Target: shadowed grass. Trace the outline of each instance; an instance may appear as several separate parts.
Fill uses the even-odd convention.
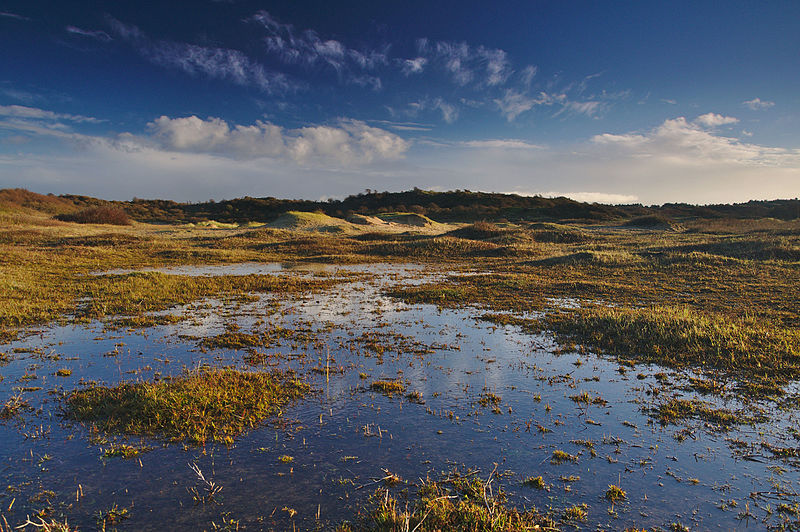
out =
[[[370,389],[390,396],[396,393],[403,393],[405,390],[405,386],[401,382],[385,380],[380,380],[370,383]]]
[[[62,221],[73,222],[84,224],[130,225],[131,221],[127,213],[122,209],[118,207],[108,206],[98,206],[88,208],[77,212],[57,215],[56,218]]]
[[[309,389],[307,385],[286,374],[278,372],[247,372],[228,368],[224,369],[202,369],[177,378],[155,382],[124,383],[114,387],[95,386],[74,392],[67,398],[66,418],[93,423],[101,430],[113,433],[154,436],[200,444],[210,441],[232,443],[234,437],[257,425],[269,417],[280,413],[281,406],[304,395]]]
[[[89,283],[84,297],[88,299],[87,305],[80,311],[81,316],[98,317],[115,314],[134,314],[162,310],[186,303],[205,297],[222,294],[239,294],[253,292],[275,292],[286,293],[330,286],[332,284],[323,280],[308,280],[260,275],[228,276],[202,276],[192,277],[177,275],[170,275],[157,272],[146,272],[121,275],[101,276]]]

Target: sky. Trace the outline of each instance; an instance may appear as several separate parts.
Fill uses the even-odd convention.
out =
[[[670,201],[703,204],[800,197],[800,2],[790,1],[470,1],[304,1],[196,0],[189,2],[3,0],[0,4],[0,188],[21,187],[41,193],[80,194],[110,199],[159,198],[194,202],[247,196],[313,199],[340,198],[367,190],[466,190],[567,197],[588,202],[662,204]]]

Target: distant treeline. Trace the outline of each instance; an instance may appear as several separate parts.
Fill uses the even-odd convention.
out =
[[[91,207],[114,206],[123,209],[133,220],[155,223],[183,223],[213,220],[224,222],[270,222],[286,211],[322,212],[331,216],[345,218],[353,214],[372,215],[390,212],[413,212],[441,222],[508,221],[569,221],[592,222],[620,221],[642,216],[655,216],[675,220],[699,218],[775,218],[785,220],[800,218],[800,199],[762,201],[701,206],[671,203],[660,206],[626,205],[611,205],[578,202],[564,197],[554,198],[478,192],[463,190],[436,192],[417,189],[403,192],[379,192],[370,190],[340,200],[318,201],[277,199],[272,197],[258,198],[247,197],[216,202],[182,203],[166,200],[135,199],[127,202],[109,201],[77,195],[46,196],[19,189],[0,190],[0,202],[58,214],[68,213]]]

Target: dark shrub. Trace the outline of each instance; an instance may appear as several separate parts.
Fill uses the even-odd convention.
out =
[[[659,215],[646,215],[631,219],[625,222],[622,226],[635,228],[658,229],[674,229],[675,225],[673,221]]]
[[[127,213],[120,208],[109,206],[103,206],[99,207],[91,207],[74,213],[58,215],[56,218],[63,221],[79,223],[109,224],[114,225],[130,225],[131,221]]]

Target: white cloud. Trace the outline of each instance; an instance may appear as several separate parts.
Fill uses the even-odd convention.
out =
[[[746,106],[752,110],[760,110],[769,108],[774,106],[776,104],[771,101],[763,101],[758,97],[751,100],[745,101],[741,103]]]
[[[377,90],[381,88],[381,81],[376,75],[364,76],[358,72],[371,71],[388,64],[388,46],[381,49],[357,49],[349,47],[334,39],[323,39],[313,30],[297,31],[292,24],[281,23],[266,11],[261,10],[249,19],[261,25],[267,32],[264,42],[268,52],[278,57],[279,60],[287,64],[299,64],[307,66],[324,65],[333,69],[345,83],[351,83],[363,86],[368,85]]]
[[[537,73],[537,67],[532,65],[528,65],[521,71],[520,76],[523,83],[525,87],[529,89],[533,80]]]
[[[712,203],[795,197],[800,179],[800,149],[785,149],[748,143],[722,135],[681,118],[666,121],[651,130],[621,134],[596,135],[587,141],[532,149],[498,149],[498,143],[487,141],[471,141],[468,150],[464,144],[417,142],[416,153],[424,153],[424,157],[409,155],[410,162],[425,162],[432,178],[430,182],[444,189],[457,188],[563,195],[583,201],[660,203],[669,202]]]
[[[397,122],[386,120],[377,120],[373,122],[379,123],[393,129],[400,131],[429,131],[433,129],[431,125],[413,122]]]
[[[16,19],[16,20],[20,20],[27,21],[31,20],[30,18],[13,13],[9,12],[0,12],[0,17]]]
[[[78,123],[99,123],[104,121],[91,117],[61,113],[57,113],[50,111],[37,108],[17,105],[4,106],[0,105],[0,116],[16,118],[42,120],[52,121],[61,120],[65,120]]]
[[[427,56],[430,60],[439,65],[450,75],[454,82],[461,86],[466,86],[474,81],[478,87],[489,86],[496,86],[504,84],[512,73],[511,67],[505,51],[500,49],[493,49],[482,46],[471,46],[464,42],[454,42],[440,41],[432,44],[426,39],[421,39],[416,43],[421,56]]]
[[[541,91],[537,97],[532,97],[512,89],[507,89],[501,99],[495,99],[494,101],[498,106],[501,112],[509,122],[513,121],[519,115],[530,110],[536,106],[543,105],[552,105],[556,103],[562,103],[566,101],[566,95],[562,94],[552,95]]]
[[[465,141],[458,144],[459,145],[470,148],[487,149],[520,149],[531,150],[529,149],[540,150],[545,149],[543,146],[527,142],[527,141],[516,139],[490,139],[486,140],[481,140]]]
[[[558,114],[562,112],[570,112],[576,114],[583,114],[590,117],[595,117],[604,105],[598,101],[586,101],[582,102],[574,101],[564,102],[564,106]]]
[[[792,166],[800,164],[800,151],[766,147],[742,142],[737,139],[717,135],[689,122],[683,116],[675,119],[667,120],[660,126],[646,134],[627,134],[621,135],[607,134],[597,135],[592,138],[593,143],[631,157],[656,159],[694,166],[723,163],[751,166]]]
[[[453,105],[446,102],[440,98],[437,98],[433,103],[433,108],[441,111],[443,120],[449,124],[454,122],[458,118],[459,112],[457,108]]]
[[[425,57],[417,57],[413,59],[406,59],[401,61],[401,69],[403,74],[407,76],[411,74],[415,74],[423,72],[424,68],[428,61]]]
[[[71,25],[65,27],[65,31],[69,33],[82,36],[91,38],[102,41],[107,42],[111,41],[112,39],[106,32],[99,30],[85,30]]]
[[[479,139],[463,142],[439,142],[420,140],[412,145],[385,130],[354,121],[289,130],[266,122],[240,126],[217,119],[156,118],[144,135],[123,134],[112,138],[91,137],[52,128],[41,120],[17,118],[7,129],[26,127],[24,135],[46,135],[51,139],[64,139],[73,149],[64,155],[64,150],[20,152],[33,143],[13,145],[14,155],[0,154],[0,186],[22,186],[42,192],[81,193],[118,198],[157,197],[191,201],[244,195],[313,198],[353,193],[368,187],[380,190],[406,190],[412,187],[507,191],[567,196],[584,201],[657,203],[670,202],[712,203],[795,197],[800,179],[800,151],[757,145],[720,135],[683,118],[671,119],[648,131],[598,135],[585,142],[553,146],[536,146],[523,139]]]
[[[455,105],[446,101],[441,98],[424,98],[418,101],[408,103],[406,109],[402,111],[407,117],[414,118],[421,113],[427,111],[436,111],[440,112],[444,121],[449,124],[453,123],[458,119],[459,113],[459,108]]]
[[[167,41],[154,41],[149,38],[137,27],[124,24],[114,19],[109,19],[109,23],[116,34],[133,45],[140,54],[151,62],[165,67],[178,69],[191,75],[202,75],[215,79],[227,80],[242,86],[254,86],[268,93],[279,93],[297,88],[298,84],[294,83],[284,74],[271,71],[249,58],[240,51],[232,49],[207,47],[186,43]]]
[[[159,148],[167,150],[217,154],[237,158],[254,158],[265,157],[287,159],[302,164],[328,161],[344,165],[365,164],[378,160],[400,159],[408,149],[409,143],[398,136],[385,130],[369,126],[358,120],[342,120],[335,126],[312,126],[289,130],[267,122],[258,121],[253,126],[231,125],[218,118],[201,119],[197,117],[173,118],[163,116],[148,124],[150,139],[156,141]]]
[[[724,125],[734,124],[739,122],[738,118],[712,113],[706,113],[696,118],[694,122],[701,125],[712,128]]]

